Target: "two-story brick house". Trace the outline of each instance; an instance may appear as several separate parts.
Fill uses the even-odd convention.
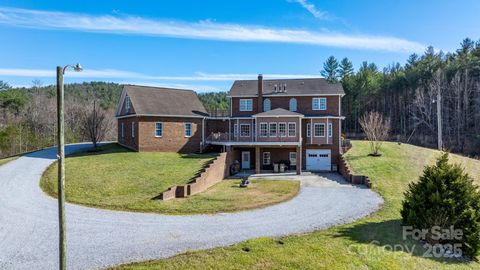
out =
[[[258,172],[272,170],[274,163],[288,164],[290,169],[295,169],[298,174],[303,170],[320,171],[329,171],[335,168],[341,154],[341,122],[344,118],[341,114],[341,99],[344,94],[341,84],[331,84],[322,78],[302,79],[265,80],[260,74],[257,80],[240,80],[233,83],[229,93],[230,105],[230,112],[228,117],[218,117],[208,116],[194,92],[188,91],[188,98],[183,98],[183,103],[176,106],[186,107],[181,114],[172,112],[158,106],[156,99],[164,99],[163,95],[168,91],[169,107],[179,99],[181,91],[155,88],[148,88],[156,95],[149,95],[147,91],[140,87],[126,86],[117,110],[117,116],[119,120],[119,140],[121,144],[121,127],[127,125],[131,118],[137,119],[140,133],[136,139],[139,145],[131,148],[141,151],[170,151],[191,152],[202,151],[208,145],[222,146],[231,156],[230,161],[239,161],[241,168]],[[162,117],[168,117],[175,125],[163,128],[163,132],[176,134],[170,141],[158,140],[154,133],[156,123],[165,121]],[[143,116],[137,112],[138,95],[151,102],[152,116]],[[196,137],[180,136],[186,132],[185,127],[195,123]],[[123,111],[127,101],[128,96],[130,104],[134,111],[126,116]],[[136,89],[143,89],[142,93],[137,93]],[[174,98],[178,92],[178,98]]]

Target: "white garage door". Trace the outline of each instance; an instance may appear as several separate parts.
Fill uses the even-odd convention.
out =
[[[320,149],[316,149],[308,150],[307,148],[306,153],[306,168],[307,170],[316,171],[330,171],[331,169],[331,150]]]

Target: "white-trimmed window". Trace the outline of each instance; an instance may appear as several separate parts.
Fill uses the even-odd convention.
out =
[[[328,137],[332,137],[333,130],[333,126],[332,123],[328,123]]]
[[[121,123],[121,137],[123,140],[124,136],[124,123]]]
[[[238,137],[238,124],[234,124],[234,136],[237,137]]]
[[[269,136],[272,137],[276,137],[277,135],[277,123],[269,123]]]
[[[311,136],[311,127],[310,123],[307,123],[306,128],[306,136],[309,137]]]
[[[289,110],[294,112],[297,111],[297,100],[295,98],[291,98],[289,101]]]
[[[252,111],[252,107],[253,107],[252,103],[253,103],[252,99],[240,99],[240,105],[239,107],[240,111]]]
[[[250,124],[240,124],[240,137],[249,137],[250,135]]]
[[[325,137],[325,124],[323,123],[315,123],[314,126],[314,137]]]
[[[292,166],[296,166],[297,153],[295,152],[289,152],[289,157],[290,165]]]
[[[296,124],[295,122],[292,122],[288,123],[288,136],[291,137],[295,137],[296,135]]]
[[[263,122],[261,123],[260,124],[260,137],[267,137],[268,135],[268,124],[264,122]]]
[[[326,110],[327,108],[327,99],[325,98],[313,98],[312,101],[312,109],[315,110]]]
[[[270,110],[271,110],[271,100],[268,98],[267,97],[264,101],[263,106],[263,111],[266,112]]]
[[[192,135],[192,124],[190,123],[185,123],[184,126],[184,133],[185,137],[191,137]]]
[[[161,122],[156,122],[155,125],[155,137],[162,137],[163,135],[163,123]]]
[[[271,163],[271,153],[269,152],[263,152],[262,159],[262,164],[265,165],[270,165]]]
[[[129,96],[126,96],[125,99],[125,108],[126,112],[129,112],[130,110],[131,105],[131,101]]]
[[[131,124],[131,137],[134,138],[135,136],[135,124],[133,121]]]
[[[284,122],[280,123],[278,123],[279,135],[281,137],[286,137],[287,135],[287,124]]]

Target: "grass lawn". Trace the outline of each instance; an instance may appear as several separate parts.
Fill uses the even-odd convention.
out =
[[[20,156],[14,156],[12,157],[4,158],[0,159],[0,166],[7,163],[8,162],[12,161],[18,158]]]
[[[410,181],[416,181],[421,173],[424,165],[432,163],[438,152],[432,150],[405,144],[385,143],[383,149],[383,157],[367,157],[369,147],[366,142],[354,141],[352,149],[345,155],[356,173],[369,175],[374,189],[384,197],[385,205],[381,210],[356,222],[321,231],[278,238],[261,238],[243,242],[229,247],[185,253],[168,259],[121,266],[115,269],[276,269],[466,269],[480,269],[479,262],[463,262],[422,257],[424,251],[418,242],[403,240],[399,212],[404,193]],[[451,160],[462,163],[475,178],[480,183],[479,175],[480,161],[451,155]],[[412,254],[405,251],[393,251],[384,247],[395,243],[415,250]]]
[[[189,182],[192,176],[208,161],[212,159],[212,155],[183,155],[175,153],[141,153],[133,152],[115,144],[110,144],[102,147],[100,152],[88,153],[79,153],[66,158],[66,199],[70,202],[91,206],[110,209],[175,214],[192,214],[226,212],[262,207],[287,200],[295,196],[299,190],[299,183],[292,181],[254,181],[247,189],[239,188],[239,180],[223,181],[212,187],[206,191],[184,199],[176,199],[168,201],[151,200],[170,186]],[[56,196],[57,186],[57,167],[56,163],[47,169],[42,178],[40,184],[43,190],[52,196]]]

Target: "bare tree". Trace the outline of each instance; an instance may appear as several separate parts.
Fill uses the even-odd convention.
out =
[[[380,113],[375,111],[370,112],[366,113],[360,118],[359,122],[369,141],[370,141],[371,155],[376,156],[380,156],[379,151],[384,140],[386,140],[388,136],[388,132],[390,128],[390,119],[386,118]]]
[[[100,107],[97,103],[96,99],[94,99],[93,104],[87,107],[84,113],[84,116],[82,120],[82,130],[85,137],[89,138],[92,143],[93,143],[94,149],[97,149],[98,143],[104,139],[112,124],[112,120],[111,117],[108,117],[107,112]]]

